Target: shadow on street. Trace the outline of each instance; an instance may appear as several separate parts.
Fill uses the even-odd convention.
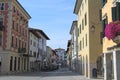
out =
[[[9,75],[12,76],[27,76],[31,77],[29,76],[34,77],[32,76],[37,77],[51,77],[55,76],[53,77],[58,76],[79,76],[79,74],[71,71],[67,68],[60,68],[60,69],[52,71],[47,71],[33,72],[20,73]],[[8,75],[3,75],[6,76],[10,76]]]

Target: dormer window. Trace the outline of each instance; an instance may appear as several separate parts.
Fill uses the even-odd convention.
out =
[[[4,3],[0,3],[0,10],[4,10]]]

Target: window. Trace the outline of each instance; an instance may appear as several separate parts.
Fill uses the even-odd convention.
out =
[[[13,9],[15,13],[16,11],[15,7],[14,6]]]
[[[25,41],[24,47],[26,48],[26,43]]]
[[[99,18],[101,22],[102,20],[102,10],[100,8],[99,13]]]
[[[21,48],[21,40],[19,40],[19,48]]]
[[[83,39],[83,49],[84,47],[84,37]]]
[[[82,30],[84,30],[84,20],[82,20]]]
[[[86,47],[87,45],[87,33],[86,35]]]
[[[17,60],[15,56],[14,63],[14,71],[16,71],[16,62]]]
[[[78,35],[79,37],[79,32],[80,30],[79,29],[81,28],[78,28]]]
[[[120,20],[120,2],[117,2],[116,5],[116,7],[112,7],[112,19],[113,21]]]
[[[34,57],[36,57],[36,52],[34,52]]]
[[[105,34],[104,32],[105,28],[108,23],[108,20],[106,15],[106,18],[102,20],[103,32],[103,36],[104,38]]]
[[[4,10],[4,3],[0,3],[0,10]]]
[[[20,56],[18,59],[18,72],[20,69]]]
[[[12,43],[11,41],[11,46],[14,47],[14,37],[12,35],[12,41],[11,39]]]
[[[104,6],[107,2],[107,0],[102,0],[102,6]]]
[[[80,50],[82,50],[81,44],[81,40],[80,43]]]
[[[30,41],[31,43],[32,46],[32,40]]]
[[[32,56],[32,51],[30,51],[30,55]]]
[[[16,40],[16,49],[18,47],[17,42],[17,37]]]
[[[80,27],[80,31],[79,31],[81,34],[81,24]]]
[[[85,15],[85,27],[87,24],[87,12]]]
[[[26,70],[26,58],[24,58],[24,70]]]
[[[14,24],[15,22],[13,20],[12,25],[13,30],[14,28]]]
[[[3,31],[4,30],[3,19],[4,18],[0,18],[0,31]]]
[[[100,32],[100,43],[103,44],[103,32]]]
[[[11,55],[10,62],[10,71],[12,71],[13,63],[13,57]]]
[[[18,33],[18,23],[16,23],[16,30]]]
[[[2,32],[0,32],[0,47],[2,44]]]
[[[36,47],[36,42],[35,43],[34,41],[33,46]]]
[[[24,42],[22,42],[22,48],[24,48]]]

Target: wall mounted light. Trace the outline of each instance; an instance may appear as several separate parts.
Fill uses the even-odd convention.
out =
[[[91,32],[95,32],[95,26],[93,24],[90,29],[91,29]]]

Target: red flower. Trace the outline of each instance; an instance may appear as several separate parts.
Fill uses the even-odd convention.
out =
[[[109,40],[115,38],[120,32],[120,21],[116,21],[114,22],[110,22],[110,23],[106,25],[105,31],[105,35]]]

